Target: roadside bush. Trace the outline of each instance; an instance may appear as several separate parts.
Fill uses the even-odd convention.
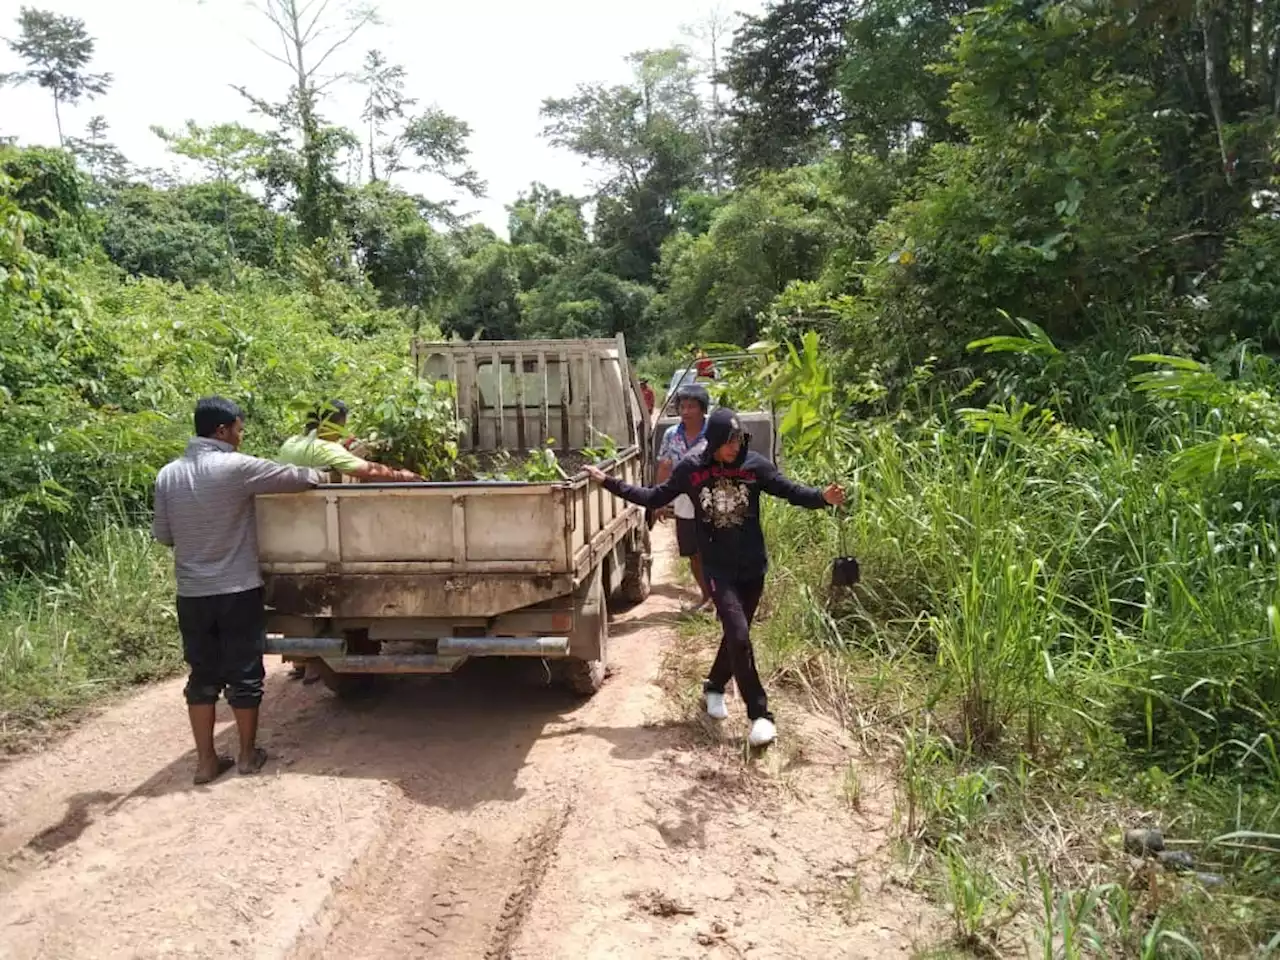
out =
[[[0,592],[0,752],[29,745],[33,736],[95,698],[122,686],[168,676],[180,667],[182,658],[173,602],[172,561],[168,550],[152,542],[148,529],[127,524],[121,515],[107,515],[67,554],[63,575],[55,579],[32,578],[7,582]]]

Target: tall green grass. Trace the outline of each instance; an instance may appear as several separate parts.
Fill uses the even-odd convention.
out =
[[[31,579],[8,583],[0,592],[0,753],[30,745],[61,720],[110,691],[170,675],[181,666],[181,648],[177,633],[171,558],[167,550],[152,541],[146,529],[128,525],[119,517],[110,517],[99,522],[82,543],[71,545],[62,576],[56,579]]]
[[[1270,521],[1238,519],[1239,505],[1207,506],[1200,490],[1179,488],[1171,479],[1168,460],[1128,447],[1118,437],[1095,439],[1077,430],[1000,428],[960,419],[903,429],[882,423],[859,430],[843,454],[853,501],[837,521],[782,509],[768,513],[778,565],[803,582],[821,583],[823,566],[838,549],[839,529],[862,560],[868,576],[853,600],[834,610],[840,645],[895,656],[911,653],[932,660],[933,699],[952,698],[958,706],[956,734],[972,750],[989,748],[1014,734],[1031,751],[1041,744],[1044,724],[1090,736],[1117,735],[1133,753],[1176,770],[1248,776],[1280,786],[1272,745],[1280,733],[1280,562]],[[788,630],[806,610],[800,598],[784,606],[771,630]]]
[[[1175,424],[1132,435],[1067,427],[1041,411],[1013,402],[987,409],[872,422],[853,427],[821,467],[800,459],[787,468],[818,483],[834,470],[849,486],[852,501],[839,518],[771,505],[765,514],[774,566],[769,618],[760,629],[763,659],[786,676],[814,676],[816,660],[856,681],[834,685],[841,715],[892,725],[904,759],[903,820],[910,838],[938,848],[938,890],[956,908],[961,939],[973,942],[982,910],[955,897],[975,889],[959,868],[972,863],[976,878],[1003,856],[1004,877],[1017,877],[1019,857],[1041,865],[1071,903],[1114,902],[1071,887],[1092,871],[1083,853],[1065,854],[1066,834],[1091,850],[1116,849],[1117,815],[1144,810],[1230,878],[1229,890],[1199,909],[1178,911],[1187,898],[1171,894],[1156,916],[1162,952],[1150,953],[1151,915],[1082,956],[1171,955],[1182,934],[1243,949],[1280,929],[1280,569],[1275,526],[1255,487],[1252,500],[1178,474],[1177,454],[1188,445]],[[831,596],[825,584],[843,538],[862,563],[864,581],[851,596]],[[1028,909],[1041,898],[1039,881],[1020,885]],[[1244,831],[1254,838],[1244,845],[1214,839]]]

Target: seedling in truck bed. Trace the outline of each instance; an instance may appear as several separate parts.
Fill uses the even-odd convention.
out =
[[[597,431],[593,431],[599,440],[599,445],[584,448],[583,454],[589,458],[589,462],[599,463],[616,458],[619,450],[617,443],[612,437],[601,434]]]

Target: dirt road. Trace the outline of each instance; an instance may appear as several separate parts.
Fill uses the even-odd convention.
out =
[[[657,685],[680,596],[671,578],[669,532],[660,535],[654,596],[611,624],[612,677],[586,705],[569,699],[522,671],[489,665],[451,677],[399,679],[367,705],[342,704],[320,687],[303,687],[272,666],[264,715],[264,743],[274,756],[263,775],[191,787],[192,756],[178,680],[157,686],[93,719],[57,746],[0,770],[0,953],[5,958],[460,958],[879,958],[909,955],[933,915],[908,892],[888,881],[889,789],[862,773],[860,811],[850,810],[845,788],[851,749],[836,727],[794,705],[780,705],[782,740],[761,759],[744,756],[741,703],[731,698],[732,719],[718,729],[696,715],[692,696],[677,704]],[[219,742],[231,745],[232,729],[224,722]]]

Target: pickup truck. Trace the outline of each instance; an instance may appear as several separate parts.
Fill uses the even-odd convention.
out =
[[[415,342],[412,355],[420,377],[454,382],[463,457],[510,451],[514,457],[551,445],[561,463],[579,464],[561,480],[550,482],[484,481],[325,485],[303,493],[261,496],[256,502],[257,534],[268,609],[267,652],[316,665],[325,684],[341,696],[363,690],[373,674],[450,673],[471,657],[531,657],[546,660],[550,674],[580,695],[591,696],[604,680],[608,657],[608,600],[638,603],[648,595],[651,560],[645,512],[590,484],[581,464],[608,453],[600,468],[636,484],[652,479],[652,436],[640,389],[620,335],[615,339],[451,343]]]

